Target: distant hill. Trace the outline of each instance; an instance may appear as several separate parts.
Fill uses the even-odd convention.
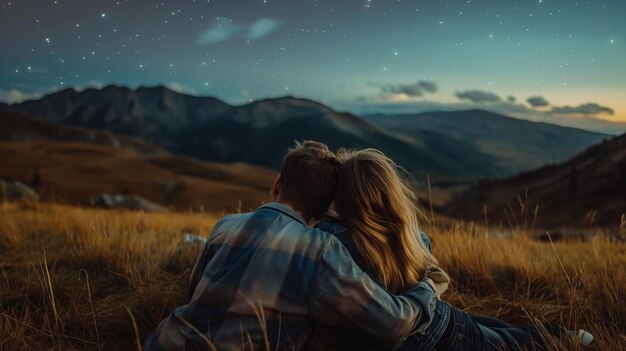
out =
[[[443,209],[451,214],[468,219],[484,220],[486,206],[488,221],[502,223],[521,220],[523,211],[528,221],[532,223],[536,206],[538,206],[538,224],[548,227],[561,226],[572,227],[593,224],[608,226],[617,226],[620,222],[620,217],[626,213],[626,133],[590,148],[564,163],[545,167],[510,178],[494,181],[485,181],[475,188],[459,196]],[[518,195],[525,207],[524,211],[520,207]]]
[[[44,121],[26,116],[22,114],[6,110],[4,111],[0,110],[0,141],[7,142],[73,142],[106,145],[118,148],[123,148],[142,153],[156,154],[165,152],[160,148],[147,143],[140,138],[115,134],[108,131],[97,130],[63,125]]]
[[[448,163],[428,153],[418,145],[384,129],[373,125],[358,117],[347,113],[340,113],[314,101],[289,97],[257,101],[240,107],[232,108],[221,115],[181,135],[178,152],[202,158],[226,162],[240,161],[274,168],[278,168],[285,152],[294,140],[313,139],[325,142],[333,149],[341,147],[372,147],[381,149],[411,170],[417,172],[425,171],[440,175],[460,175],[464,173],[477,174],[478,168],[471,169],[455,163]]]
[[[226,165],[165,154],[143,154],[107,145],[50,142],[42,143],[0,142],[0,179],[17,180],[30,185],[36,171],[39,175],[40,193],[42,200],[81,205],[91,205],[92,199],[103,193],[129,193],[139,195],[153,202],[181,210],[193,209],[213,212],[234,211],[239,205],[240,200],[242,210],[256,208],[264,201],[269,201],[269,194],[276,172],[264,168],[241,164]]]
[[[257,101],[241,106],[231,106],[215,98],[190,96],[172,91],[164,87],[130,89],[116,86],[109,86],[102,89],[90,89],[80,92],[70,89],[54,93],[40,99],[12,105],[9,109],[48,121],[69,125],[109,131],[137,137],[172,152],[220,162],[244,162],[277,169],[286,150],[297,139],[313,139],[325,142],[333,149],[340,147],[355,148],[373,147],[380,149],[415,174],[428,173],[438,179],[471,179],[509,175],[546,164],[562,161],[589,146],[602,140],[606,135],[552,125],[519,120],[483,111],[441,112],[427,114],[371,116],[366,119],[351,114],[338,112],[317,102],[288,96]]]
[[[486,176],[496,177],[515,174],[521,171],[540,167],[545,165],[564,161],[588,147],[598,143],[610,136],[603,134],[549,124],[518,119],[483,110],[447,111],[412,114],[388,115],[373,115],[364,117],[369,121],[417,140],[432,138],[433,134],[447,137],[445,144],[439,145],[446,150],[439,153],[455,155],[459,158],[482,165]]]
[[[209,97],[197,97],[178,93],[161,86],[153,87],[141,87],[135,90],[124,87],[108,86],[102,89],[87,89],[79,93],[71,88],[50,94],[38,100],[34,100],[12,105],[11,109],[32,116],[55,122],[88,128],[100,129],[140,137],[149,142],[167,148],[172,147],[170,137],[183,128],[191,128],[219,115],[231,106],[217,99]]]

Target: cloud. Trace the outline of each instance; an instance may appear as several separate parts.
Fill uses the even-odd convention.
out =
[[[39,98],[44,94],[38,93],[28,93],[15,89],[10,89],[6,90],[4,89],[0,89],[0,102],[4,102],[9,104],[18,103],[32,99]]]
[[[96,80],[90,80],[84,85],[82,85],[78,84],[73,86],[74,90],[81,91],[92,88],[93,89],[101,89],[107,85],[100,81]],[[108,84],[114,84],[116,83],[112,82]],[[53,89],[51,90],[55,90],[57,89]]]
[[[549,101],[543,97],[541,96],[532,96],[528,98],[527,101],[532,107],[545,107],[550,105]]]
[[[178,82],[170,82],[162,84],[167,88],[178,93],[185,94],[190,94],[194,95],[198,92],[194,89]]]
[[[502,101],[500,97],[497,94],[490,92],[478,90],[465,90],[467,91],[457,92],[455,94],[458,99],[464,100],[468,100],[475,103],[497,103]]]
[[[235,36],[241,32],[242,27],[233,22],[232,19],[226,18],[220,18],[213,23],[210,28],[203,33],[198,40],[198,44],[203,45],[210,45],[218,43],[229,39]]]
[[[600,105],[597,103],[585,103],[587,104],[582,104],[575,107],[569,106],[564,106],[560,107],[556,106],[552,107],[551,113],[562,114],[573,114],[592,115],[605,113],[606,114],[613,115],[614,111],[612,108]]]
[[[386,94],[395,95],[399,94],[403,94],[409,97],[420,97],[427,93],[432,94],[437,92],[438,88],[435,82],[427,81],[427,80],[423,80],[415,83],[409,84],[386,84],[382,85],[378,84],[372,84],[379,87],[381,93]]]
[[[248,30],[246,37],[250,40],[254,40],[259,39],[268,35],[277,30],[280,25],[280,23],[275,20],[271,18],[262,18],[251,25]]]
[[[95,88],[100,89],[104,87],[104,85],[101,81],[95,80],[90,80],[87,84],[88,87],[92,87]]]
[[[517,99],[516,98],[515,96],[510,95],[507,97],[507,101],[510,103],[515,103]]]
[[[212,45],[235,38],[250,40],[256,40],[269,35],[275,31],[280,27],[281,22],[275,19],[268,17],[261,18],[249,24],[241,24],[237,23],[230,18],[222,17],[213,22],[209,29],[204,31],[197,40],[197,44],[202,45]]]
[[[498,103],[478,104],[468,101],[455,102],[453,103],[411,99],[384,99],[379,96],[362,96],[353,100],[347,101],[337,100],[329,103],[337,110],[349,111],[358,115],[367,115],[380,113],[387,114],[409,114],[436,111],[459,111],[479,108],[516,118],[540,122],[545,122],[565,126],[586,129],[592,131],[614,135],[623,134],[626,129],[626,122],[613,122],[597,118],[593,115],[572,116],[565,114],[552,113],[551,110],[535,110],[524,104],[507,101],[502,101]]]

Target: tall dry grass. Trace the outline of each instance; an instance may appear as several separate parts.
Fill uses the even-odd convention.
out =
[[[181,245],[183,234],[190,233],[207,236],[218,217],[207,214],[152,214],[82,209],[56,205],[30,205],[0,204],[0,349],[5,350],[126,350],[139,349],[142,340],[172,308],[185,302],[188,275],[198,252],[198,247]],[[473,313],[494,316],[515,324],[528,324],[537,320],[564,324],[571,328],[580,327],[590,330],[596,338],[595,350],[626,350],[626,245],[599,238],[587,243],[542,243],[531,240],[523,231],[513,231],[509,238],[486,236],[484,228],[460,223],[432,227],[431,234],[436,256],[455,281],[450,292],[443,296],[446,300]]]
[[[186,233],[208,235],[217,218],[213,215],[193,214],[152,214],[81,209],[54,205],[5,205],[0,206],[0,350],[13,350],[134,349],[148,330],[153,329],[171,308],[184,301],[188,275],[196,257],[197,248],[181,245],[181,238]]]

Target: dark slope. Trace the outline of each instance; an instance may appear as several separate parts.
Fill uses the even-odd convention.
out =
[[[517,219],[521,216],[521,210],[516,197],[520,196],[526,207],[529,218],[534,210],[539,205],[538,223],[547,226],[579,226],[593,224],[615,226],[620,223],[620,217],[626,213],[626,134],[592,147],[561,164],[549,166],[502,180],[481,182],[479,186],[459,196],[444,209],[448,212],[459,217],[484,220],[484,205],[490,222],[499,222],[504,223]],[[504,213],[510,203],[512,207]]]

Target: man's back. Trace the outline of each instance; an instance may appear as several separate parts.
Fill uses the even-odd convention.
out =
[[[190,303],[176,309],[158,328],[159,338],[160,345],[167,349],[197,348],[206,350],[208,340],[219,349],[264,349],[268,346],[283,349],[300,348],[313,331],[313,321],[309,314],[309,295],[318,257],[330,234],[308,227],[304,220],[290,208],[276,203],[270,203],[250,213],[227,216],[218,223],[212,233],[202,255],[192,273]]]
[[[217,224],[202,254],[192,272],[190,302],[174,310],[146,341],[146,350],[239,350],[244,349],[267,350],[286,350],[301,349],[312,334],[315,321],[335,326],[354,326],[378,339],[381,343],[396,348],[418,327],[429,325],[433,317],[436,294],[430,282],[426,279],[396,296],[381,288],[360,269],[352,259],[347,249],[331,234],[307,226],[306,221],[290,208],[279,203],[270,203],[249,214],[227,216]]]

